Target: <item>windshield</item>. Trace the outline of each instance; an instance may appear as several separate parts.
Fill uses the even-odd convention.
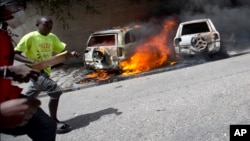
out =
[[[199,23],[195,23],[187,24],[183,25],[182,34],[183,35],[193,34],[205,32],[209,32],[209,28],[206,22],[201,22]]]
[[[99,36],[92,36],[90,40],[89,41],[88,46],[98,46],[96,45],[101,46],[111,46],[115,45],[115,35],[101,35]]]

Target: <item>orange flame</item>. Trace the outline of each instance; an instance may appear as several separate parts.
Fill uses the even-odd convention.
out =
[[[155,35],[151,37],[142,44],[136,47],[136,49],[135,54],[134,54],[128,59],[121,62],[120,61],[120,65],[123,71],[123,75],[136,74],[142,72],[148,71],[152,69],[157,68],[163,65],[167,62],[168,56],[170,52],[169,47],[166,45],[168,37],[168,34],[175,25],[176,24],[174,20],[168,20],[170,21],[166,21],[160,33]]]
[[[97,71],[87,75],[86,77],[89,78],[93,78],[91,79],[96,78],[99,80],[106,80],[110,78],[110,77],[107,71],[103,70],[99,70]]]
[[[112,74],[105,70],[98,70],[96,71],[91,73],[87,75],[86,74],[86,78],[78,82],[81,84],[89,83],[90,82],[94,82],[107,80],[112,76],[115,74]]]
[[[160,33],[153,36],[152,36],[143,43],[136,47],[135,54],[134,54],[128,59],[121,62],[120,61],[120,66],[123,72],[122,75],[136,74],[142,72],[148,71],[152,69],[160,67],[166,63],[168,59],[168,56],[170,53],[169,47],[167,45],[169,32],[171,31],[176,24],[176,20],[170,20],[166,21]],[[111,79],[109,78],[115,75],[117,75],[104,70],[98,70],[96,71],[91,73],[87,75],[85,79],[80,81],[80,84],[86,83],[93,82],[101,81]],[[138,28],[141,26],[136,24],[134,28]],[[170,62],[170,65],[173,65],[177,62]],[[100,48],[99,52],[104,52],[104,50]]]
[[[105,53],[105,49],[103,48],[99,48],[99,50],[103,55]]]

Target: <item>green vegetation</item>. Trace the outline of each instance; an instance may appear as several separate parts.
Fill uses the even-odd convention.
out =
[[[81,5],[84,9],[87,14],[101,14],[101,13],[96,6],[96,2],[92,0],[19,0],[21,1],[25,4],[23,5],[29,4],[33,5],[36,9],[38,14],[43,15],[47,15],[54,16],[57,20],[62,22],[63,24],[67,23],[68,20],[74,20],[74,16],[71,12],[75,5]],[[128,1],[132,4],[138,4],[138,5],[144,2],[148,2],[151,0],[130,0]],[[158,0],[161,1],[163,0]]]
[[[38,14],[43,15],[50,15],[55,17],[55,18],[63,23],[67,23],[68,20],[72,20],[74,19],[74,15],[71,13],[71,9],[72,11],[74,5],[83,5],[85,8],[86,13],[93,14],[97,14],[99,13],[96,7],[92,6],[89,2],[89,0],[21,0],[22,2],[26,4],[28,3],[34,5],[34,6],[36,9]]]

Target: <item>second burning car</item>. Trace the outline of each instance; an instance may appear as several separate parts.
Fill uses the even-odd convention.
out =
[[[177,31],[176,35],[174,39],[174,45],[176,53],[182,55],[186,55],[190,56],[198,54],[205,54],[209,55],[214,54],[219,52],[221,47],[221,41],[219,32],[216,29],[214,25],[210,19],[200,19],[198,20],[194,20],[181,23],[180,24]]]

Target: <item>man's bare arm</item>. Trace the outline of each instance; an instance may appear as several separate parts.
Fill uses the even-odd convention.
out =
[[[36,80],[38,77],[40,73],[40,72],[31,68],[24,64],[19,64],[21,65],[11,66],[4,66],[0,67],[0,77],[7,78],[11,78],[16,81],[21,82],[27,82],[32,78]]]
[[[15,52],[15,60],[22,62],[22,63],[31,64],[35,63],[35,61],[29,59],[22,55],[22,52],[16,51]]]

